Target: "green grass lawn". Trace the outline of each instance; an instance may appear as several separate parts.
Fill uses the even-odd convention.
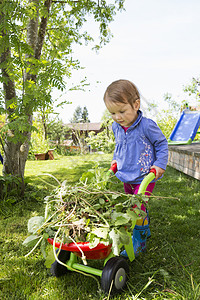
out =
[[[150,199],[148,207],[151,219],[151,237],[147,243],[147,251],[129,264],[130,270],[127,290],[113,299],[178,299],[193,300],[200,299],[200,257],[199,253],[200,245],[200,209],[199,205],[200,197],[200,182],[173,169],[168,167],[163,179],[159,180],[154,191],[155,197]],[[59,299],[68,300],[77,299],[108,299],[99,289],[95,279],[71,271],[65,276],[59,279],[51,276],[49,270],[45,268],[43,258],[39,249],[25,259],[28,249],[21,244],[27,236],[27,221],[31,216],[43,214],[43,197],[51,192],[52,185],[56,185],[56,180],[44,174],[49,173],[61,181],[66,180],[71,185],[75,184],[83,173],[97,163],[101,166],[109,168],[112,155],[88,155],[84,156],[59,157],[52,161],[27,161],[25,177],[29,187],[24,198],[11,205],[8,200],[2,200],[0,219],[0,299],[19,300],[26,299],[35,300],[46,299],[50,300]],[[116,179],[112,188],[123,191],[123,185]],[[102,267],[102,261],[94,261],[93,263],[98,269]]]

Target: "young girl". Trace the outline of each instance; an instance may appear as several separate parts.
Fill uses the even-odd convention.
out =
[[[144,117],[140,109],[140,95],[135,85],[131,82],[127,80],[116,80],[108,86],[104,95],[104,102],[114,121],[112,127],[116,144],[113,159],[111,165],[117,162],[117,168],[116,177],[124,183],[124,189],[126,193],[133,194],[137,194],[140,184],[145,176],[149,173],[150,169],[154,168],[156,171],[156,179],[147,186],[147,194],[152,192],[155,185],[155,181],[163,175],[166,169],[168,158],[168,144],[165,137],[157,125],[153,120]],[[142,209],[146,211],[144,205],[142,205]]]

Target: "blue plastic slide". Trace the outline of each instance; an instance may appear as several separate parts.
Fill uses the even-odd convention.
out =
[[[168,144],[176,145],[181,144],[191,144],[195,137],[197,132],[200,125],[200,112],[198,111],[191,111],[187,109],[182,112],[182,113],[171,134],[168,140]]]

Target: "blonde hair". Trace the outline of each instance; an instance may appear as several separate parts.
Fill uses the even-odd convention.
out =
[[[136,100],[140,100],[140,94],[137,88],[132,82],[128,80],[124,80],[120,79],[111,83],[107,88],[104,95],[104,102],[110,101],[113,102],[129,103],[132,107]]]

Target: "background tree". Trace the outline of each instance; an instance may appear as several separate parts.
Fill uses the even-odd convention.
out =
[[[77,107],[74,112],[73,114],[73,118],[69,121],[72,123],[88,123],[90,122],[89,118],[89,114],[86,106],[85,105],[83,109],[82,110],[81,106],[77,106]]]
[[[57,117],[53,119],[48,123],[47,128],[48,136],[49,140],[55,141],[58,145],[65,139],[65,136],[66,134],[69,130],[58,117]]]
[[[44,132],[43,124],[41,118],[41,117],[38,113],[37,116],[34,116],[33,121],[33,125],[35,128],[31,135],[31,139],[30,143],[28,159],[35,159],[35,154],[38,153],[46,153],[50,148],[50,144],[48,139],[45,139]]]
[[[72,57],[72,48],[75,43],[81,44],[83,43],[94,42],[92,37],[88,32],[83,29],[83,26],[91,16],[99,25],[100,36],[99,43],[92,48],[98,49],[108,42],[112,36],[108,28],[109,22],[113,21],[113,17],[117,10],[123,9],[124,0],[115,0],[111,5],[111,1],[99,0],[95,1],[89,0],[83,0],[75,1],[67,0],[63,1],[43,0],[25,0],[21,1],[15,0],[0,0],[0,65],[2,76],[3,87],[0,92],[1,112],[6,113],[6,124],[2,131],[4,143],[4,160],[3,173],[15,175],[21,178],[23,188],[23,182],[25,166],[29,150],[33,119],[33,113],[43,107],[54,104],[51,94],[54,87],[62,92],[66,87],[67,82],[65,80],[70,77],[73,69],[78,69],[80,65],[78,60]]]
[[[78,123],[82,122],[82,110],[80,106],[77,106],[77,107],[74,112],[73,115],[72,119],[69,121],[72,123]]]
[[[113,120],[108,110],[105,110],[104,115],[103,113],[101,127],[104,130],[97,134],[93,131],[89,133],[89,137],[86,138],[86,141],[89,146],[90,144],[91,149],[95,149],[99,151],[104,151],[102,152],[110,153],[114,151],[115,146],[115,142],[114,135],[112,130],[112,126]]]
[[[84,130],[83,132],[81,129],[81,127],[77,126],[75,126],[72,130],[73,139],[78,146],[80,147],[80,151],[82,155],[83,154],[87,151],[86,140],[87,135],[88,137],[88,132]],[[70,121],[72,123],[89,123],[90,121],[88,118],[88,111],[86,106],[82,109],[79,105],[75,110],[73,117]]]
[[[170,135],[180,115],[181,111],[181,106],[183,102],[180,103],[175,100],[170,93],[166,93],[163,97],[164,103],[164,108],[157,110],[158,112],[156,115],[156,121],[158,125],[167,139]],[[151,103],[149,103],[149,111],[153,110],[156,108],[158,108],[158,105],[154,103],[151,106]]]
[[[192,79],[191,83],[185,86],[184,88],[184,92],[185,92],[189,94],[189,96],[195,96],[196,99],[199,104],[200,102],[200,78],[192,78]]]
[[[90,122],[89,118],[89,114],[86,106],[84,106],[82,112],[82,117],[83,123],[89,123]]]

